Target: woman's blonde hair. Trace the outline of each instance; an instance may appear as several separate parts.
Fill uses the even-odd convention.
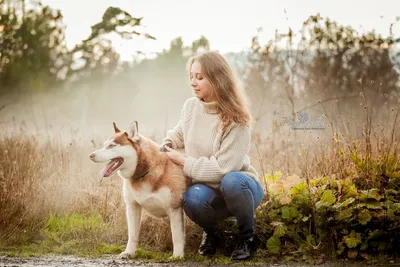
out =
[[[235,75],[233,71],[224,57],[216,52],[209,51],[190,58],[187,63],[187,68],[190,76],[190,71],[192,64],[196,61],[200,63],[204,77],[211,83],[211,96],[217,103],[218,113],[222,122],[222,128],[223,130],[233,122],[240,124],[245,124],[250,127],[252,122],[252,118],[249,107],[249,100],[244,90],[238,87]]]

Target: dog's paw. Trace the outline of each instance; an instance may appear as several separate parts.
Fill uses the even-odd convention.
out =
[[[119,254],[118,258],[121,259],[130,259],[134,258],[136,253],[134,252],[130,252],[124,251],[126,252],[121,252],[123,253]]]
[[[171,256],[170,255],[169,260],[175,261],[176,260],[180,260],[184,259],[184,255],[182,254],[175,254]]]

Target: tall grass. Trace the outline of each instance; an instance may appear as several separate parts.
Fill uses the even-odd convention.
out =
[[[3,246],[18,244],[22,245],[45,240],[48,245],[52,244],[56,247],[54,240],[57,240],[52,233],[63,236],[63,241],[69,239],[86,244],[86,246],[104,243],[125,246],[127,239],[127,228],[122,195],[122,186],[121,179],[115,175],[100,182],[98,178],[99,166],[90,162],[88,156],[95,148],[100,146],[101,142],[94,141],[84,144],[73,141],[65,145],[55,140],[35,137],[20,130],[11,136],[1,136],[0,143],[0,152],[2,156],[0,162],[0,209],[0,242]],[[142,230],[140,238],[141,247],[167,251],[172,248],[172,242],[170,226],[168,219],[156,219],[145,214],[142,221]],[[82,227],[80,235],[69,234],[65,235],[60,227],[52,227],[56,224],[65,224],[69,220],[76,223],[76,213],[89,218],[94,217],[102,221],[87,227]],[[200,237],[200,231],[188,220],[187,225],[188,246],[196,247],[200,241],[192,236]]]
[[[82,141],[73,137],[69,143],[62,142],[55,138],[40,134],[34,135],[21,131],[15,131],[8,134],[3,134],[0,139],[0,244],[7,245],[38,243],[44,240],[52,245],[57,240],[67,243],[74,240],[94,249],[97,244],[112,244],[124,248],[127,238],[127,229],[123,201],[121,195],[121,180],[115,175],[100,182],[97,176],[99,166],[90,162],[87,154],[100,147],[103,140]],[[400,111],[398,106],[386,107],[384,116],[378,116],[372,105],[358,106],[350,111],[347,118],[336,118],[334,110],[325,106],[320,109],[326,112],[329,119],[329,126],[323,131],[289,130],[278,115],[275,119],[277,127],[266,133],[254,133],[251,154],[254,165],[259,172],[266,192],[270,186],[263,177],[268,173],[272,174],[282,172],[281,181],[295,176],[307,181],[309,191],[311,187],[309,181],[315,177],[332,175],[344,178],[356,167],[349,156],[355,145],[361,151],[367,162],[374,157],[383,157],[393,154],[397,155],[400,133],[398,124]],[[171,250],[172,246],[170,227],[168,220],[144,216],[140,238],[141,248],[163,251]],[[83,227],[78,231],[59,236],[63,228],[53,228],[54,225],[76,219],[76,214],[95,219],[96,223]],[[186,218],[187,222],[187,244],[189,250],[196,250],[200,240],[201,230]],[[262,221],[257,226],[258,233],[265,243],[269,235],[262,232]],[[317,222],[311,224],[311,231],[315,233]],[[315,200],[310,199],[311,209],[315,206]],[[365,173],[365,183],[369,183],[369,175]],[[65,248],[64,253],[75,251]],[[369,101],[365,98],[363,104]]]

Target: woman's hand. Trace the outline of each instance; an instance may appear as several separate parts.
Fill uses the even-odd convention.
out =
[[[185,160],[185,156],[181,153],[167,146],[165,146],[165,148],[167,151],[166,153],[169,158],[177,165],[183,168]]]

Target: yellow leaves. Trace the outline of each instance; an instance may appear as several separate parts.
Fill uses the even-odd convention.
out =
[[[323,194],[322,195],[321,200],[316,203],[316,208],[318,209],[322,207],[330,207],[336,202],[336,198],[333,191],[331,190],[325,190]]]
[[[277,180],[282,176],[282,172],[279,171],[277,172],[273,175],[269,174],[266,174],[264,178],[267,183],[270,184],[274,183]]]
[[[277,172],[273,175],[269,174],[266,174],[264,178],[268,185],[269,194],[277,199],[281,204],[286,205],[292,202],[292,195],[291,190],[296,186],[301,183],[301,181],[300,177],[296,175],[292,175],[283,177],[283,176],[282,172]]]
[[[343,237],[343,240],[345,244],[346,244],[348,248],[354,248],[362,242],[361,238],[361,234],[354,231],[354,230],[348,235]]]

